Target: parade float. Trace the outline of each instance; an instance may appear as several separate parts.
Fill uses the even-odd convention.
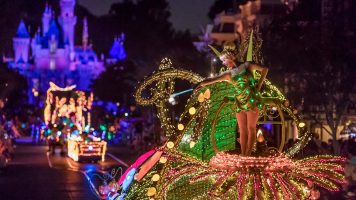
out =
[[[139,157],[122,175],[119,180],[107,181],[99,187],[100,193],[107,199],[141,200],[146,199],[177,199],[181,200],[202,199],[318,199],[320,195],[319,190],[323,188],[330,191],[335,191],[339,189],[339,184],[344,183],[343,166],[345,159],[341,157],[326,155],[320,155],[301,159],[296,157],[299,151],[305,147],[311,137],[303,120],[296,109],[292,107],[282,92],[267,79],[263,79],[266,73],[246,74],[247,68],[238,73],[232,81],[218,81],[211,84],[203,84],[208,80],[190,71],[173,67],[171,61],[165,57],[161,63],[158,70],[138,85],[135,97],[138,104],[145,106],[151,105],[155,106],[162,126],[168,139],[165,145],[150,151]],[[238,47],[237,53],[233,54],[240,63],[264,65],[261,50],[262,41],[256,31],[251,31]],[[174,90],[176,79],[186,80],[195,86],[178,123],[173,123],[169,113],[168,99],[177,94]],[[246,128],[255,131],[253,136],[256,140],[250,153],[247,147],[243,145],[242,135],[244,126],[239,118],[243,112],[247,113],[247,123],[250,119],[248,112],[258,109],[258,121]],[[271,126],[278,130],[279,143],[273,146],[269,146],[265,137],[261,132],[256,130],[256,124],[258,127]],[[298,134],[298,140],[290,147],[285,147],[286,135],[285,127],[287,120],[292,121]],[[213,49],[222,60],[224,53]]]
[[[104,161],[107,147],[107,143],[95,135],[93,129],[91,126],[91,111],[93,100],[93,93],[87,94],[82,91],[74,90],[76,85],[69,86],[62,89],[50,81],[50,87],[47,91],[46,105],[44,111],[44,119],[46,126],[42,133],[48,138],[50,144],[58,144],[67,147],[68,156],[76,161]]]

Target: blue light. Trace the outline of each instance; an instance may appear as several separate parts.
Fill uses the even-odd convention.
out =
[[[90,130],[90,126],[88,125],[84,128],[84,132],[89,132]]]

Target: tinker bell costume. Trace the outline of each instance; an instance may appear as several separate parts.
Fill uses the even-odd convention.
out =
[[[222,72],[220,75],[231,73],[232,82],[219,82],[203,87],[200,91],[195,91],[185,107],[197,106],[197,97],[199,94],[210,93],[210,97],[208,101],[209,108],[203,112],[199,113],[204,117],[199,119],[207,119],[203,120],[192,121],[186,129],[185,135],[180,145],[180,149],[190,155],[202,160],[208,160],[215,155],[214,149],[218,149],[220,151],[230,151],[236,149],[238,123],[236,119],[236,113],[243,111],[249,111],[257,108],[260,109],[263,107],[263,101],[260,93],[257,89],[256,86],[259,80],[259,77],[248,70],[249,62],[246,61],[235,68]],[[237,61],[244,61],[245,59],[238,55]],[[251,43],[253,34],[252,34],[247,42]],[[252,62],[251,55],[248,54],[246,60],[250,59]],[[246,45],[242,45],[239,47],[246,49]],[[242,49],[240,49],[240,52],[247,52]],[[269,88],[264,87],[263,90],[268,90]],[[216,142],[216,144],[212,143],[211,141]],[[258,58],[257,54],[254,58]],[[224,47],[224,49],[230,47]],[[261,58],[259,60],[263,62]],[[193,141],[193,146],[191,141]]]
[[[229,87],[233,87],[234,91],[231,91],[235,93],[229,95],[229,99],[234,98],[236,102],[236,112],[253,110],[257,107],[262,109],[262,105],[259,92],[256,88],[256,81],[251,72],[247,70],[248,64],[250,63],[246,62],[242,64],[241,64],[237,67],[233,69],[228,70],[222,73],[222,74],[231,73],[233,83],[228,86]]]

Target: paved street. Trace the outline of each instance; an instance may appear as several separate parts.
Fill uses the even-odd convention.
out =
[[[127,165],[126,161],[128,162],[135,159],[136,157],[122,152],[125,148],[112,148],[113,152],[107,154],[105,162],[91,163],[77,163],[67,157],[61,156],[58,151],[54,156],[46,154],[47,146],[22,145],[18,145],[15,151],[15,158],[10,162],[6,172],[0,175],[0,200],[15,200],[17,199],[26,200],[91,200],[98,199],[96,194],[97,192],[95,188],[100,184],[100,179],[92,174],[102,174],[111,170],[121,167],[124,171]],[[122,161],[117,155],[126,155]]]

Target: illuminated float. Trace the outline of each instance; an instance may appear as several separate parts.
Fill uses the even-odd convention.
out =
[[[173,124],[168,109],[168,99],[176,95],[174,91],[175,79],[182,79],[196,85],[204,80],[201,76],[186,70],[174,68],[170,60],[166,58],[161,63],[158,70],[139,84],[135,96],[137,102],[143,106],[154,105],[157,109],[158,116],[168,139],[165,145],[141,155],[125,172],[118,181],[118,185],[108,184],[101,186],[103,195],[109,199],[131,200],[174,199],[184,200],[199,199],[301,199],[317,198],[315,194],[319,194],[318,189],[322,188],[333,191],[339,190],[338,185],[344,183],[343,166],[345,159],[341,157],[326,155],[322,155],[301,159],[294,158],[301,149],[305,147],[312,135],[307,131],[305,123],[282,93],[269,80],[264,80],[260,94],[262,103],[259,109],[259,127],[270,123],[277,129],[279,125],[280,143],[274,146],[268,146],[262,132],[254,133],[257,140],[251,156],[242,156],[238,147],[237,134],[236,105],[239,101],[230,97],[232,91],[226,89],[231,82],[219,82],[208,86],[195,89],[187,103],[178,123]],[[260,64],[264,63],[260,51],[261,41],[257,33],[250,32],[250,37],[245,39],[240,46],[239,53],[237,57],[240,62],[248,61]],[[300,139],[290,147],[285,147],[286,134],[285,127],[287,119],[295,124]],[[142,97],[147,91],[151,91],[150,97]],[[261,74],[256,74],[258,80]]]
[[[93,99],[93,95],[92,93],[88,95],[82,91],[76,91],[74,85],[63,88],[59,87],[50,81],[50,87],[47,91],[46,105],[44,111],[44,120],[47,128],[44,130],[44,134],[50,139],[58,141],[62,138],[64,144],[67,143],[68,156],[76,161],[100,161],[98,160],[104,161],[107,148],[107,143],[94,135],[91,126],[91,111]]]

